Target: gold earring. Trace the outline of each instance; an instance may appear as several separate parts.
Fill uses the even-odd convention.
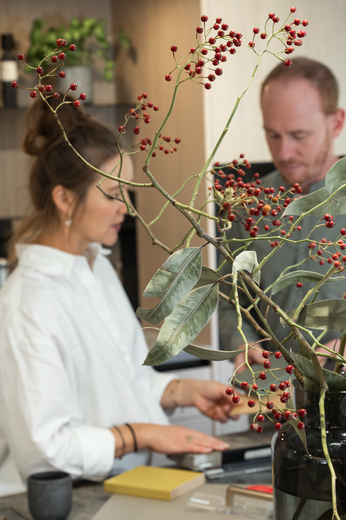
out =
[[[67,226],[71,226],[72,222],[72,216],[68,214],[66,217],[65,221],[65,225]]]

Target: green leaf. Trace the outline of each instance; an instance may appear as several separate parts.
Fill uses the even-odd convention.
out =
[[[327,212],[334,216],[342,215],[346,213],[346,200],[340,197],[333,199],[327,203],[324,201],[331,195],[325,187],[304,196],[303,196],[291,202],[286,209],[282,216],[296,215],[298,216],[309,211],[309,214],[319,217],[323,217]],[[320,204],[322,205],[316,209],[315,207]]]
[[[205,286],[193,290],[177,305],[172,313],[167,318],[162,326],[156,342],[150,351],[143,365],[155,366],[162,363],[172,358],[185,348],[189,346],[192,341],[209,321],[218,304],[218,284]]]
[[[239,254],[235,259],[232,268],[232,273],[234,273],[241,270],[245,270],[252,274],[254,270],[258,265],[257,256],[257,252],[250,250],[248,251],[244,251]],[[260,281],[260,272],[258,271],[254,277],[254,281],[259,285]]]
[[[345,186],[342,190],[338,191],[337,196],[338,201],[346,197],[346,157],[344,157],[335,163],[332,167],[328,172],[325,181],[325,186],[330,195],[342,186]]]
[[[73,29],[79,29],[81,25],[81,24],[79,20],[79,19],[74,17],[70,19],[70,28]]]
[[[292,425],[302,442],[306,452],[309,455],[307,444],[306,435],[305,429],[301,430],[298,428],[297,424],[298,424],[297,420],[291,419],[288,422]],[[287,409],[291,410],[295,410],[295,407],[292,398],[290,397],[287,403]]]
[[[106,37],[105,30],[105,28],[103,27],[95,27],[94,33],[97,40],[102,48],[107,49],[109,48],[109,43]]]
[[[117,34],[117,39],[120,45],[123,49],[128,51],[132,46],[132,41],[126,34],[125,36],[124,29],[121,27],[120,27]]]
[[[297,323],[305,327],[320,330],[334,330],[341,333],[346,333],[346,321],[345,317],[346,313],[346,300],[342,299],[335,299],[331,300],[323,300],[306,305],[301,311]],[[295,310],[292,310],[287,313],[291,318],[294,314]]]
[[[319,273],[302,270],[296,270],[298,271],[293,271],[282,276],[274,285],[271,294],[273,295],[277,293],[284,288],[292,284],[299,282],[317,283],[325,276]],[[340,277],[329,278],[326,282],[327,283],[338,281],[340,282]]]
[[[104,71],[102,75],[105,80],[109,82],[113,81],[114,75],[113,71],[109,71],[105,70]],[[114,65],[115,67],[115,64]]]
[[[200,359],[215,361],[231,360],[239,354],[245,351],[242,350],[230,351],[219,350],[215,349],[210,349],[191,344],[183,349],[183,350],[188,353]]]
[[[298,354],[290,353],[293,359],[296,367],[303,376],[319,386],[319,380],[314,368],[313,363],[302,356]],[[346,378],[337,373],[324,369],[322,369],[330,391],[346,391]]]
[[[304,387],[306,390],[319,391],[319,385],[307,378],[308,377],[303,376],[304,383]]]
[[[197,282],[200,277],[202,266],[202,247],[196,248],[188,248],[180,250],[171,255],[159,270],[155,274],[147,286],[143,294],[144,297],[158,297],[163,299],[152,309],[138,308],[135,315],[151,324],[155,325],[159,323],[169,315],[180,300],[185,297]]]
[[[288,422],[291,424],[301,440],[304,446],[306,453],[309,455],[307,444],[306,435],[305,429],[302,430],[298,428],[298,423],[296,420],[292,419],[291,418]]]
[[[201,276],[200,277],[194,288],[197,288],[205,285],[209,285],[216,282],[220,279],[220,275],[215,271],[208,267],[204,266],[202,266]]]

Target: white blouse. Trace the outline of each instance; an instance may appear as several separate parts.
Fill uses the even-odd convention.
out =
[[[119,280],[109,261],[104,257],[105,251],[98,244],[91,244],[95,259],[92,270],[85,256],[72,255],[54,248],[38,245],[18,245],[19,263],[0,292],[0,452],[0,464],[6,462],[6,454],[12,457],[23,479],[31,473],[53,469],[67,471],[73,478],[102,479],[110,473],[119,472],[149,461],[149,452],[145,450],[127,455],[121,459],[114,459],[115,438],[108,428],[114,425],[140,422],[168,424],[168,420],[159,403],[166,386],[175,376],[159,373],[150,367],[142,366],[148,350],[141,328]],[[5,445],[1,437],[1,428],[9,453],[5,451]]]

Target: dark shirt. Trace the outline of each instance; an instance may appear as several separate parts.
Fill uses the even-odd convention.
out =
[[[285,243],[270,260],[266,262],[261,270],[261,288],[265,289],[274,282],[286,267],[298,264],[308,256],[309,252],[307,241],[297,244]],[[225,350],[235,350],[244,342],[237,329],[237,318],[235,308],[226,301],[220,298],[219,317],[219,323],[221,342],[221,347]],[[304,283],[303,288],[297,288],[295,283],[275,294],[272,298],[285,312],[297,307],[305,293],[314,286],[310,283]],[[339,237],[340,230],[345,224],[344,217],[335,218],[335,227],[329,229],[324,225],[314,230],[309,238],[317,242],[324,238],[333,242]],[[338,299],[343,297],[345,286],[341,277],[339,282],[325,284],[321,287],[315,301],[327,299]],[[279,320],[279,315],[270,309],[268,315],[268,323],[279,340],[285,338],[290,332],[289,326],[283,327]],[[319,217],[307,216],[301,223],[302,231],[295,230],[291,238],[298,240],[306,237],[310,231],[318,221]],[[263,177],[262,181],[263,187],[274,187],[277,193],[279,186],[289,187],[277,170]],[[259,262],[272,251],[269,241],[262,240],[260,241],[253,241],[249,249],[255,250]],[[319,256],[316,261],[309,259],[297,268],[325,274],[330,267],[326,260],[323,266],[319,265]],[[256,342],[261,338],[247,320],[243,319],[242,329],[249,343]],[[228,239],[235,238],[247,238],[248,234],[241,223],[235,223],[228,233]],[[299,348],[298,342],[291,338],[284,346],[297,352]],[[328,331],[320,342],[324,343],[338,336],[335,331]],[[324,187],[324,179],[312,185],[310,191],[315,191]],[[247,298],[239,291],[240,304],[246,307],[250,306]],[[222,276],[231,272],[231,266],[227,263],[221,270]],[[265,349],[273,350],[274,346],[270,342],[261,343]],[[221,290],[229,295],[230,286],[221,285]],[[239,249],[239,242],[234,245],[230,242],[230,250]],[[262,314],[266,312],[267,306],[261,302],[260,307]],[[316,331],[317,337],[322,331]],[[312,251],[316,254],[318,247]],[[276,218],[280,218],[281,212]],[[280,231],[276,234],[280,236]]]

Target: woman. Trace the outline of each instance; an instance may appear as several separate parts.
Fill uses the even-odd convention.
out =
[[[51,469],[68,471],[73,478],[100,479],[150,461],[150,451],[169,454],[189,451],[207,453],[213,450],[224,450],[229,446],[217,439],[193,430],[169,424],[163,408],[194,405],[211,418],[224,422],[228,420],[231,404],[222,383],[188,380],[180,381],[141,365],[148,351],[142,332],[117,276],[105,256],[107,252],[99,245],[111,246],[116,242],[126,211],[126,204],[111,197],[120,195],[119,184],[107,178],[102,184],[103,194],[96,186],[101,177],[81,161],[65,142],[51,112],[43,102],[36,102],[29,112],[27,134],[24,144],[25,151],[36,158],[30,174],[30,191],[34,210],[16,235],[18,264],[0,294],[0,420],[9,453],[24,480],[30,473]],[[115,137],[110,130],[68,104],[58,112],[72,144],[90,163],[108,173],[116,171],[119,158],[116,154]],[[121,176],[128,180],[133,179],[130,158],[125,157]]]

